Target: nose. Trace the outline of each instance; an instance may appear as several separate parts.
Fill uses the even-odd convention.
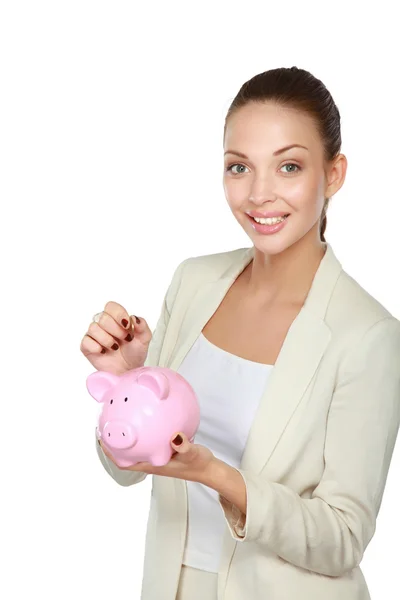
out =
[[[261,177],[256,177],[253,182],[253,183],[249,200],[253,202],[255,205],[260,206],[267,202],[276,202],[276,194],[274,190],[274,183],[271,178]]]
[[[105,442],[110,448],[119,449],[127,449],[133,446],[137,443],[137,436],[133,427],[127,422],[114,420],[107,422],[103,430],[102,436]]]

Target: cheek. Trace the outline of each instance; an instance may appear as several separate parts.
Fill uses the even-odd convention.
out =
[[[285,190],[282,194],[282,196],[294,209],[308,211],[313,213],[319,211],[323,204],[323,185],[321,186],[320,181],[314,176],[298,178],[297,180],[293,180],[287,185]]]
[[[224,178],[223,186],[226,198],[230,207],[234,208],[241,205],[246,199],[248,195],[248,184],[243,180],[245,179],[232,181],[232,179]]]

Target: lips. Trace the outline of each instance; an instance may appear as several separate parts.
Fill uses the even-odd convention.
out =
[[[271,225],[258,223],[254,218],[247,214],[247,216],[254,230],[258,233],[268,235],[277,233],[283,229],[288,221],[288,216],[281,221],[277,223]]]

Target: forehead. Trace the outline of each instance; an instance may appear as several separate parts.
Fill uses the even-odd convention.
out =
[[[272,152],[280,147],[294,143],[298,143],[306,146],[311,150],[320,151],[322,143],[314,121],[310,115],[291,108],[280,106],[274,103],[250,103],[236,111],[228,118],[223,149],[233,149],[247,153],[246,148],[250,152],[254,146],[262,146],[266,150]]]

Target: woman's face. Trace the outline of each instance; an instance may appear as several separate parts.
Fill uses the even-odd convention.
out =
[[[324,158],[322,142],[313,120],[306,114],[271,103],[258,104],[250,103],[230,116],[227,123],[224,145],[224,188],[227,201],[234,216],[259,250],[272,254],[278,253],[295,243],[307,234],[315,241],[320,240],[319,223],[328,187],[324,170]],[[282,225],[266,224],[257,225],[247,211],[256,211],[262,215],[277,211],[289,216]],[[306,148],[296,147],[281,152],[282,148],[298,144]],[[274,226],[278,231],[270,233]]]

